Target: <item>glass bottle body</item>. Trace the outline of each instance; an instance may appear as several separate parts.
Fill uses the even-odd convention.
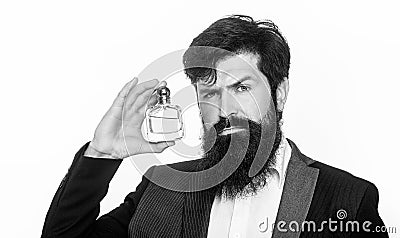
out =
[[[157,104],[147,110],[146,113],[147,137],[148,141],[153,142],[168,141],[178,139],[183,137],[184,135],[183,120],[182,122],[181,108],[177,105],[173,105],[168,102],[158,102]]]

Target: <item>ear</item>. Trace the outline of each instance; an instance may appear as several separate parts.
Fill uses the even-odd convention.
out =
[[[289,82],[287,77],[284,78],[284,79],[279,85],[276,90],[277,104],[277,110],[281,112],[283,111],[287,98],[289,90]]]

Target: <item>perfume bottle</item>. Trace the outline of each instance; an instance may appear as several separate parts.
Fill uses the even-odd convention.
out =
[[[181,109],[178,105],[172,105],[170,102],[170,90],[166,86],[162,86],[157,89],[157,104],[151,107],[146,110],[146,117],[147,133],[148,141],[152,142],[156,142],[173,140],[181,138],[184,136],[184,132]]]

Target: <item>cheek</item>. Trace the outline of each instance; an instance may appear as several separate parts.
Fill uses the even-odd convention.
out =
[[[248,118],[252,120],[257,122],[261,121],[262,118],[266,116],[269,111],[269,110],[274,109],[270,107],[270,97],[263,91],[262,93],[258,93],[256,92],[252,94],[253,95],[247,98],[248,99],[243,100],[243,107]]]
[[[209,103],[200,103],[200,105],[199,109],[201,113],[203,122],[207,124],[213,124],[219,121],[219,110],[217,106]]]

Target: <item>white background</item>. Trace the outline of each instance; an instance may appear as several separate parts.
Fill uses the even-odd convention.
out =
[[[217,19],[229,14],[247,14],[257,19],[270,18],[281,28],[291,47],[290,93],[284,115],[286,136],[294,141],[303,153],[317,160],[348,171],[372,182],[378,187],[380,194],[379,211],[387,226],[397,226],[397,233],[391,237],[399,237],[400,230],[398,198],[399,164],[398,138],[400,114],[398,108],[400,79],[399,75],[400,35],[397,27],[400,20],[396,1],[330,1],[330,3],[318,1],[213,1],[135,1],[1,1],[0,6],[0,45],[1,161],[0,172],[2,237],[39,237],[46,213],[56,189],[71,163],[75,153],[83,144],[91,139],[95,128],[122,86],[154,60],[167,53],[187,47],[193,38]],[[121,166],[112,182],[107,196],[102,203],[101,212],[106,212],[117,206],[138,183],[141,175],[127,159]],[[182,85],[187,86],[188,82],[182,79]]]

